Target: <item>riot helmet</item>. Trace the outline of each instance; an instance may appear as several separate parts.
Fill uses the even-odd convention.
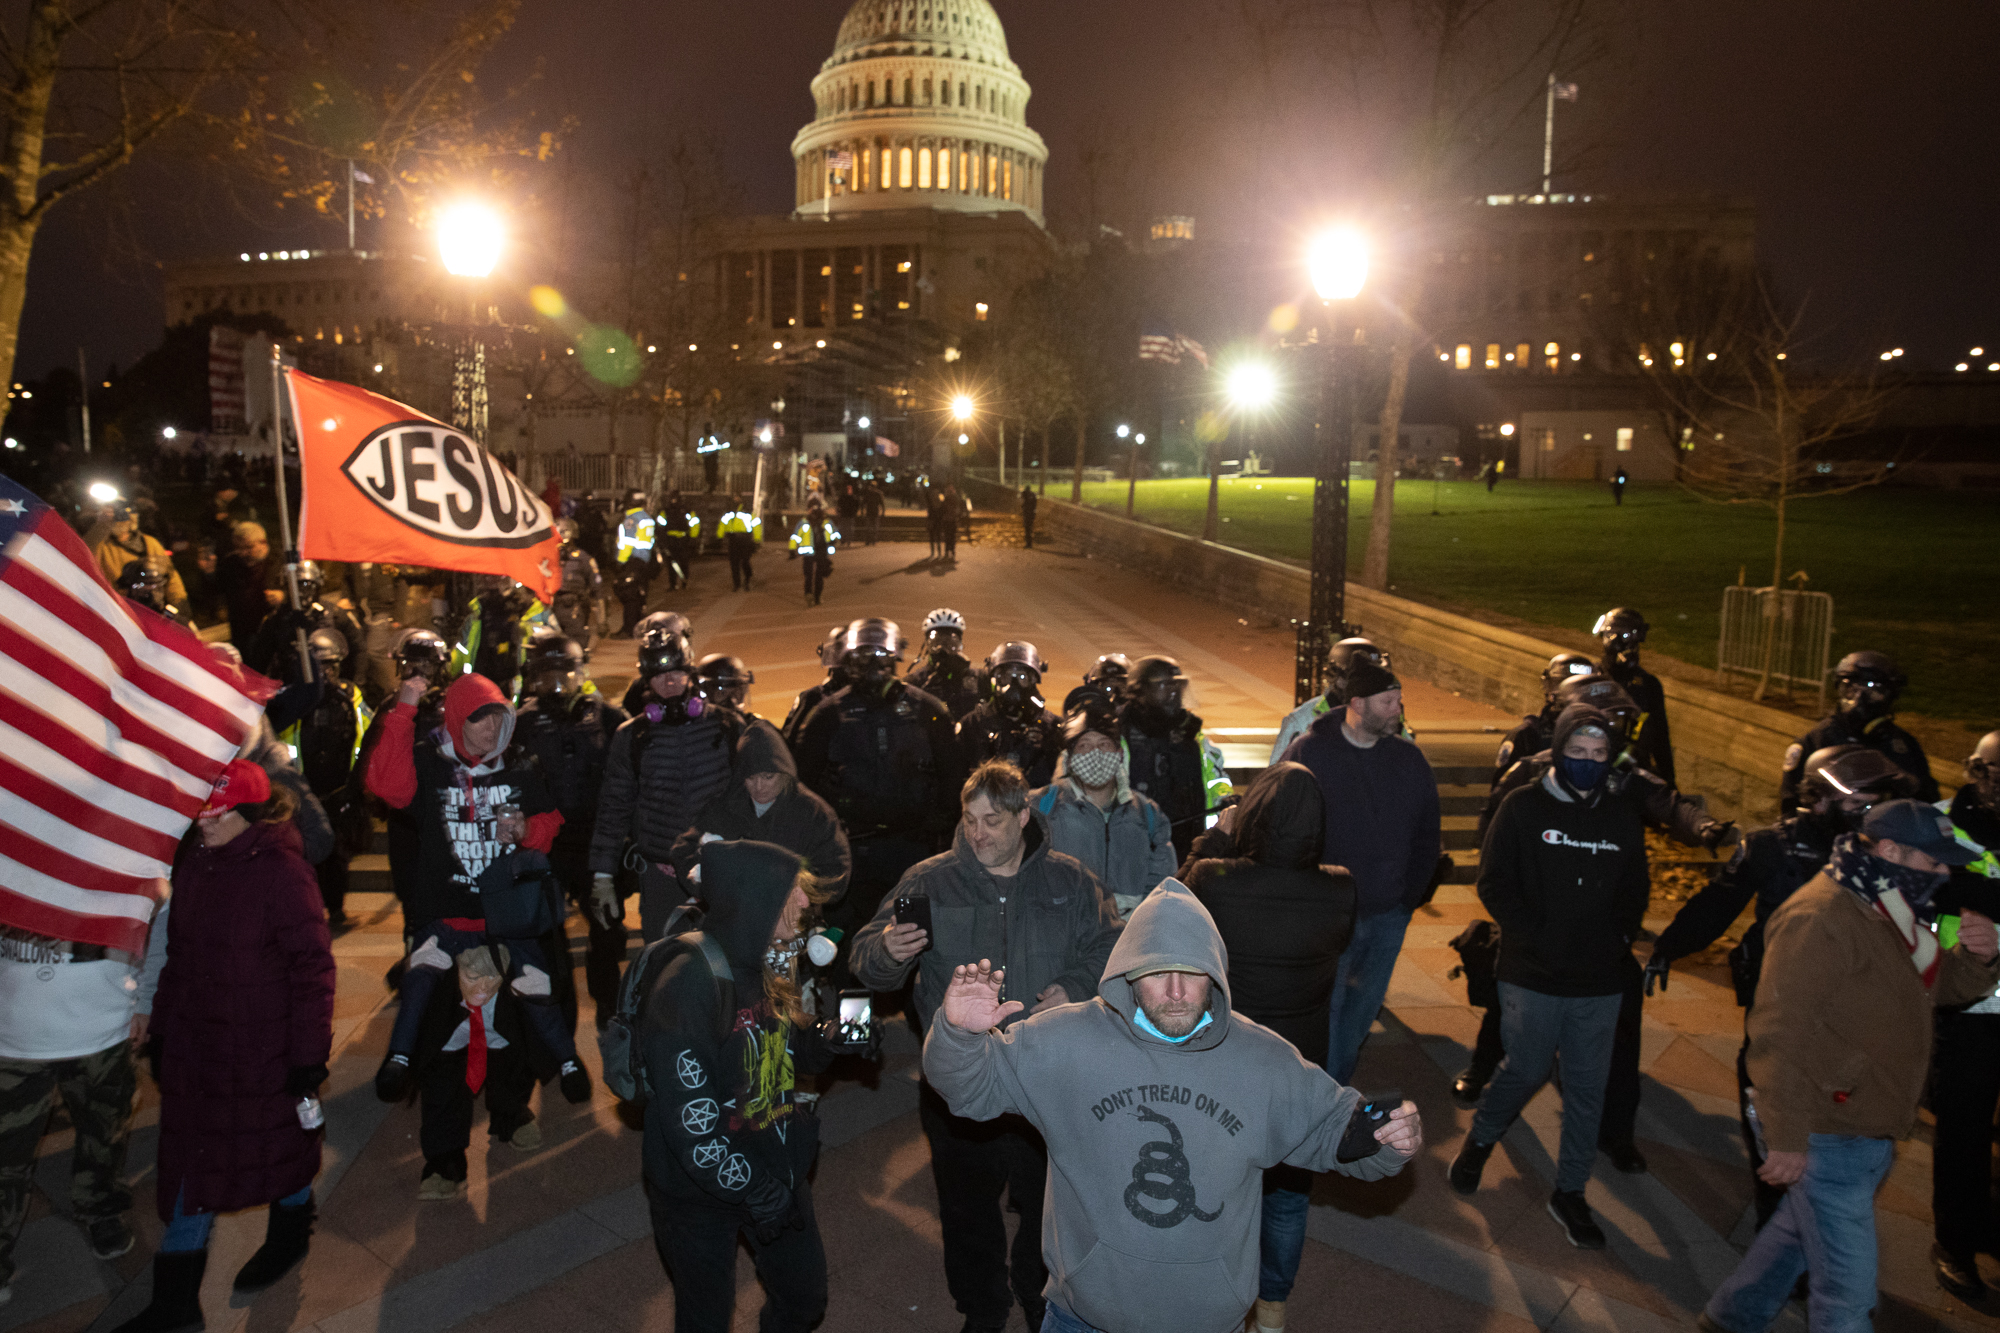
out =
[[[1640,710],[1625,688],[1611,677],[1593,672],[1583,675],[1573,675],[1560,682],[1555,691],[1555,701],[1561,709],[1574,704],[1584,704],[1601,711],[1612,724],[1613,757],[1629,743],[1638,720]]]
[[[1618,606],[1598,617],[1591,632],[1604,644],[1608,659],[1636,662],[1639,646],[1646,641],[1649,626],[1643,615],[1635,609]]]
[[[440,636],[430,630],[409,629],[398,639],[394,652],[399,678],[406,680],[418,676],[434,682],[442,676],[450,658],[450,648]]]
[[[323,628],[313,632],[308,639],[308,651],[311,658],[322,666],[328,675],[332,675],[349,654],[349,645],[344,635],[332,629]]]
[[[963,658],[963,637],[967,627],[964,617],[953,608],[939,607],[925,616],[922,626],[926,652],[945,652]]]
[[[1130,694],[1132,663],[1124,653],[1113,653],[1100,656],[1083,677],[1084,684],[1098,687],[1105,696],[1115,702],[1121,701]]]
[[[1808,810],[1823,800],[1831,802],[1823,818],[1843,831],[1858,831],[1869,809],[1883,801],[1909,796],[1915,789],[1915,780],[1888,757],[1870,748],[1857,745],[1839,745],[1819,748],[1806,759],[1797,799]]]
[[[523,654],[522,677],[526,693],[540,697],[566,697],[578,693],[583,685],[585,656],[581,645],[555,628],[544,626],[532,634]]]
[[[903,655],[904,641],[897,623],[881,618],[866,618],[852,621],[842,634],[840,644],[841,664],[856,686],[878,695],[885,693],[896,674],[896,663]]]
[[[1047,705],[1039,687],[1045,667],[1034,644],[1023,641],[1008,641],[999,645],[986,659],[988,696],[1000,714],[1012,720],[1024,722],[1039,717]]]
[[[638,656],[640,678],[650,683],[658,675],[671,672],[690,672],[692,668],[690,646],[684,634],[676,629],[665,626],[655,626],[644,635],[640,644]]]
[[[647,614],[637,621],[633,630],[634,639],[643,642],[654,630],[663,630],[679,634],[686,642],[691,653],[693,645],[693,630],[691,622],[678,612],[660,611]]]
[[[748,688],[755,680],[754,674],[739,657],[717,653],[702,658],[696,668],[696,686],[702,697],[709,702],[740,710],[746,705]]]
[[[323,586],[322,570],[316,561],[302,560],[290,568],[295,576],[301,605],[309,605],[317,599]]]
[[[1556,701],[1560,688],[1569,679],[1598,674],[1595,662],[1586,655],[1575,652],[1561,652],[1552,657],[1542,673],[1545,702],[1552,703]]]
[[[1833,670],[1839,693],[1839,711],[1864,725],[1891,715],[1902,690],[1907,684],[1907,678],[1893,660],[1879,652],[1865,650],[1846,654]]]
[[[167,608],[166,597],[168,582],[164,573],[154,569],[144,560],[134,560],[127,563],[116,580],[116,588],[125,597],[156,612],[164,613]]]
[[[564,546],[568,546],[576,542],[578,535],[578,526],[573,518],[563,517],[557,520],[555,525],[560,544]]]
[[[1358,637],[1350,637],[1335,643],[1329,651],[1326,696],[1328,703],[1336,707],[1344,706],[1349,700],[1349,673],[1359,664],[1365,663],[1388,670],[1392,667],[1390,655],[1370,640]]]
[[[1132,700],[1135,706],[1161,717],[1172,718],[1184,712],[1183,697],[1188,680],[1175,659],[1161,655],[1142,657],[1132,668]]]

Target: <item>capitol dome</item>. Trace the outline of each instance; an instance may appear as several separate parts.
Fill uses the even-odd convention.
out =
[[[858,0],[841,23],[833,52],[812,84],[816,117],[794,137],[797,214],[836,216],[887,210],[925,208],[973,213],[1022,211],[1041,224],[1046,146],[1025,120],[1031,89],[1009,55],[1004,30],[988,0]]]

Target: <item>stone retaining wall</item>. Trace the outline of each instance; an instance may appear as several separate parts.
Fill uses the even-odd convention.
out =
[[[1398,671],[1514,714],[1540,708],[1540,672],[1561,646],[1350,583],[1347,587],[1347,619],[1393,653]],[[1309,577],[1304,567],[1184,536],[1155,526],[1072,505],[1051,493],[1038,508],[1036,529],[1100,559],[1142,571],[1172,586],[1282,621],[1303,615],[1309,599]],[[1807,728],[1797,716],[1668,676],[1663,682],[1669,705],[1679,784],[1684,791],[1705,795],[1713,812],[1751,825],[1775,819],[1777,781],[1786,747]],[[1017,493],[974,478],[965,483],[977,503],[1015,508]],[[1962,779],[1956,767],[1933,760],[1933,772],[1949,789]]]

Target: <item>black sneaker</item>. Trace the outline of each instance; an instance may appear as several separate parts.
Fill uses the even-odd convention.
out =
[[[1963,1301],[1976,1303],[1987,1295],[1987,1287],[1978,1271],[1975,1259],[1972,1255],[1954,1256],[1935,1243],[1930,1251],[1939,1285],[1947,1292]]]
[[[1579,1249],[1600,1250],[1606,1247],[1605,1235],[1595,1222],[1582,1191],[1557,1191],[1551,1194],[1548,1204],[1548,1211],[1562,1226],[1570,1243]]]
[[[135,1242],[134,1235],[120,1217],[113,1216],[96,1220],[87,1224],[86,1231],[94,1254],[100,1259],[111,1260],[124,1256],[133,1249]]]
[[[385,1058],[375,1077],[375,1087],[379,1098],[386,1102],[400,1101],[408,1091],[411,1080],[410,1061],[408,1055],[393,1053]]]
[[[1448,1179],[1451,1186],[1458,1193],[1469,1196],[1477,1191],[1485,1165],[1494,1148],[1494,1144],[1477,1144],[1468,1133],[1459,1153],[1449,1168]]]
[[[588,1073],[576,1060],[568,1060],[561,1066],[558,1079],[560,1090],[567,1101],[573,1104],[580,1104],[590,1099],[591,1085]]]

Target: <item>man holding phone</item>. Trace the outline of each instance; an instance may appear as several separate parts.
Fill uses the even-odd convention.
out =
[[[1001,1000],[1017,999],[1027,1006],[1002,1020],[1092,999],[1120,930],[1115,904],[1099,882],[1073,858],[1052,850],[1043,818],[1028,807],[1029,787],[1017,767],[994,760],[976,768],[961,790],[961,816],[952,851],[912,866],[854,941],[852,967],[862,983],[877,991],[896,991],[916,968],[914,1000],[921,1026],[929,1029],[956,969],[988,959],[1004,962],[1006,974]],[[928,1082],[921,1088],[920,1119],[930,1145],[941,1214],[947,1282],[969,1333],[1004,1328],[1013,1298],[1019,1298],[1031,1329],[1040,1329],[1047,1272],[1041,1257],[1040,1230],[1047,1152],[1039,1133],[1018,1114],[978,1121],[956,1116]],[[1004,1190],[1021,1216],[1010,1265],[1001,1197]]]

